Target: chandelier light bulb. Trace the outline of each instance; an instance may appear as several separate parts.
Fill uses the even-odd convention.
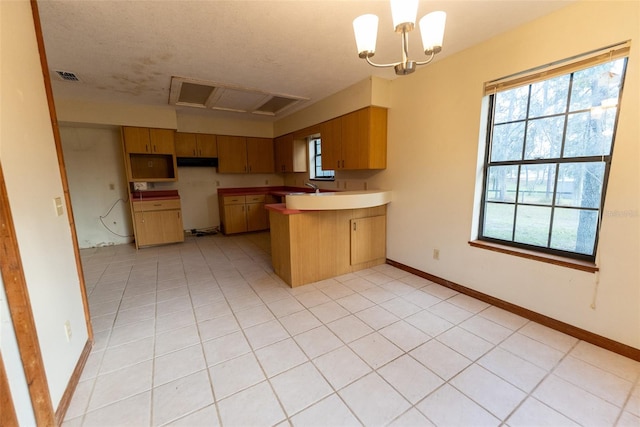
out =
[[[419,23],[423,46],[426,55],[440,52],[442,48],[446,19],[446,13],[442,11],[435,11],[437,12],[432,12],[424,16]]]
[[[401,32],[405,29],[410,32],[415,26],[418,7],[418,0],[390,0],[394,31]]]
[[[358,53],[361,58],[365,58],[373,56],[375,52],[378,26],[378,16],[371,14],[367,14],[360,16],[353,21],[353,25]]]

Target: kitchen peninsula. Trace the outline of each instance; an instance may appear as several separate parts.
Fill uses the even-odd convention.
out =
[[[285,203],[265,205],[270,216],[272,261],[275,273],[291,286],[295,287],[383,264],[386,260],[386,206],[391,200],[391,191],[346,191],[333,193],[290,194],[286,196]]]

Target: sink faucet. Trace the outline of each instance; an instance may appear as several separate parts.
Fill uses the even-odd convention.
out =
[[[315,184],[310,182],[306,182],[305,185],[315,190],[315,193],[319,193],[319,189],[318,185]]]

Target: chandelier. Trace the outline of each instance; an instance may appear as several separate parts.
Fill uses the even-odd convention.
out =
[[[422,17],[419,23],[424,51],[428,58],[423,61],[415,61],[408,58],[408,35],[415,27],[418,5],[418,0],[390,0],[394,31],[402,34],[402,61],[386,64],[379,64],[372,62],[370,58],[374,56],[375,52],[378,23],[378,16],[371,14],[366,14],[358,17],[353,22],[357,48],[359,57],[366,60],[369,64],[375,67],[394,67],[396,75],[405,75],[413,73],[417,66],[427,64],[432,61],[435,55],[441,51],[446,18],[446,13],[442,11],[432,12]]]

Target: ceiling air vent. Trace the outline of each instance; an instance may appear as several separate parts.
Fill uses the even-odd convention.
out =
[[[254,89],[178,77],[173,76],[171,82],[169,104],[209,109],[213,110],[274,116],[302,101],[309,100],[307,98],[270,93]]]
[[[76,74],[72,72],[67,71],[55,70],[55,72],[61,80],[68,81],[79,82],[80,80]]]

